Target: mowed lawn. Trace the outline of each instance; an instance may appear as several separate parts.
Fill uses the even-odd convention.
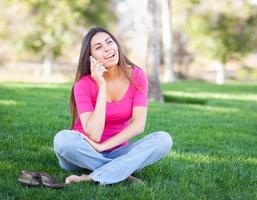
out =
[[[141,200],[148,199],[158,199],[162,200],[171,199],[234,199],[257,199],[257,84],[230,83],[222,86],[195,81],[187,81],[171,84],[163,84],[162,88],[167,102],[162,104],[151,101],[149,105],[148,119],[145,132],[138,136],[135,140],[151,132],[159,130],[167,131],[171,134],[174,144],[172,150],[166,158],[134,174],[147,184],[142,186],[125,182],[109,186],[99,186],[89,183],[73,184],[61,190],[54,190],[43,187],[25,187],[16,180],[21,170],[44,171],[52,175],[57,175],[62,182],[70,173],[60,169],[53,150],[53,137],[60,130],[68,128],[69,124],[69,97],[71,84],[56,84],[0,83],[0,135],[1,139],[0,154],[0,199],[111,199],[137,199]]]

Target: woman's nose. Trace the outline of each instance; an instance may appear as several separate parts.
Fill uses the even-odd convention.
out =
[[[110,48],[106,43],[103,47],[104,51],[108,51]]]

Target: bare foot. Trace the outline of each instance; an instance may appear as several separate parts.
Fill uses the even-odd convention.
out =
[[[127,179],[132,182],[133,182],[137,183],[141,185],[145,185],[145,183],[141,180],[133,176],[129,176]]]
[[[92,180],[90,176],[88,175],[83,174],[80,176],[74,175],[68,176],[65,180],[65,184],[76,183],[78,183],[84,181],[88,182],[86,181],[90,181]]]

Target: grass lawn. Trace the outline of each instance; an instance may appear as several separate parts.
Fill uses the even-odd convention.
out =
[[[56,175],[62,180],[71,173],[62,171],[59,166],[53,150],[53,137],[60,130],[68,128],[69,122],[69,102],[70,84],[56,84],[52,85],[21,83],[0,83],[0,135],[1,139],[0,156],[0,199],[120,199],[158,199],[162,200],[171,199],[257,199],[257,84],[245,84],[237,83],[221,86],[194,81],[188,81],[161,85],[167,102],[163,104],[150,101],[146,131],[134,140],[142,137],[151,131],[164,130],[171,133],[174,143],[173,148],[168,157],[134,174],[146,182],[146,186],[140,186],[124,182],[110,186],[97,186],[91,183],[74,184],[62,190],[53,190],[43,187],[27,188],[16,181],[20,171],[24,169],[39,171],[45,171],[52,175]]]

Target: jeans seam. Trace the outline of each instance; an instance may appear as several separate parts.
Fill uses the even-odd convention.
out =
[[[92,173],[91,177],[96,178],[96,179],[100,177],[98,176],[100,176],[104,173],[108,173],[106,172],[110,171],[110,168],[113,169],[118,167],[118,165],[117,165],[114,167],[111,168],[111,165],[109,168],[103,170],[105,171],[101,172],[97,172],[99,173],[95,172],[97,173],[92,172],[91,175]],[[136,151],[139,147],[142,147],[139,145],[143,143],[141,143],[129,152],[128,153]],[[128,158],[129,157],[125,157],[125,160],[122,161],[125,162]],[[146,139],[145,141],[149,140],[150,138],[151,137],[147,138]]]
[[[93,171],[91,174],[90,174],[93,179],[94,181],[94,179],[98,179],[103,173],[110,171],[110,168],[110,167],[106,169],[105,168],[103,172],[94,173]],[[156,131],[158,132],[155,132],[150,135],[148,136],[150,137],[144,138],[146,140],[142,140],[138,145],[136,148],[132,149],[132,151],[134,151],[141,147],[140,143],[141,145],[143,142],[148,140],[152,138],[154,134],[155,135],[160,131]],[[127,159],[124,159],[126,160],[123,160],[124,163]],[[117,165],[115,167],[116,168],[119,166]],[[112,170],[113,168],[113,167],[111,168]],[[159,156],[162,157],[164,156]]]
[[[63,153],[58,153],[58,151],[55,152],[60,156],[60,157],[68,162],[69,162],[81,168],[85,168],[87,169],[94,170],[86,165],[85,166],[81,166],[77,164],[79,163],[77,162],[78,160],[71,159],[73,158],[71,156],[68,160],[64,155],[63,157]],[[70,130],[74,133],[72,134],[76,133],[80,139],[81,139],[87,143],[89,147],[93,149],[93,147],[82,137],[78,131],[76,131]],[[109,159],[107,158],[106,158],[103,156],[105,159]]]

